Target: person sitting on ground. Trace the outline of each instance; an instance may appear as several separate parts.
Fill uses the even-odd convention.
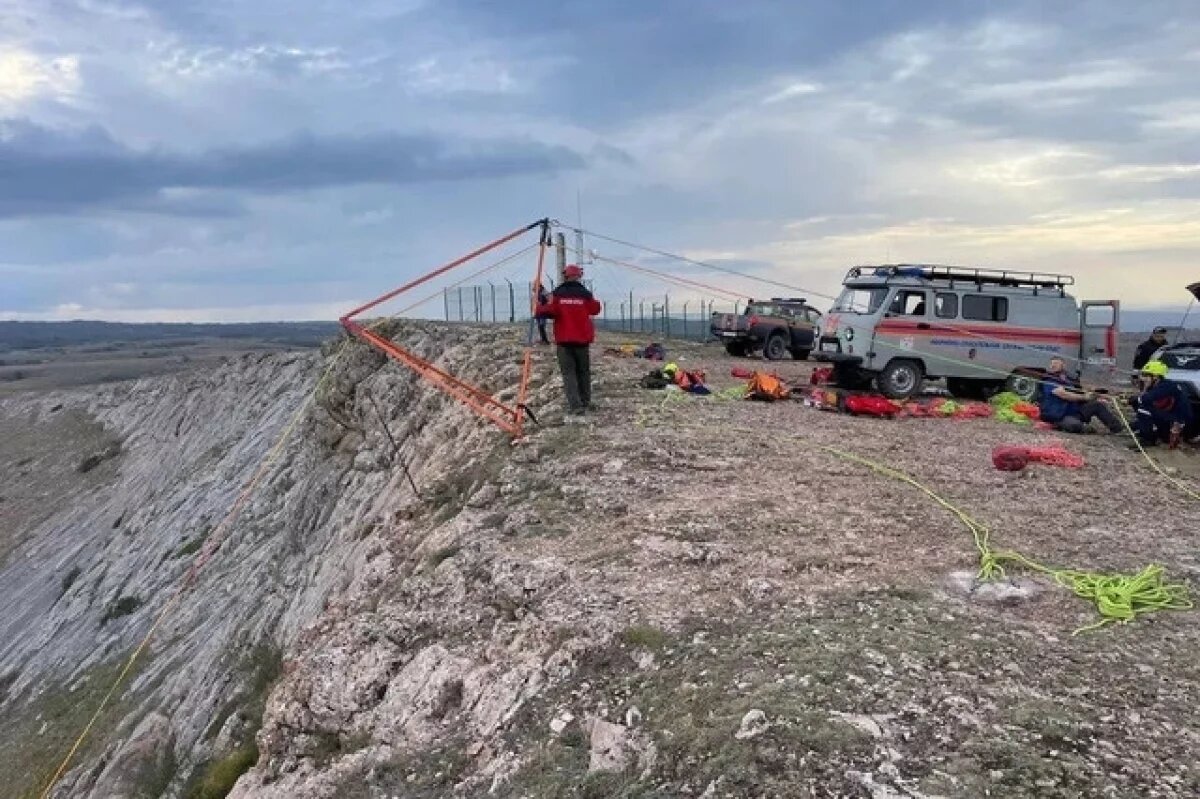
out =
[[[1142,393],[1131,402],[1137,413],[1134,426],[1138,441],[1142,447],[1156,446],[1161,443],[1169,443],[1173,446],[1178,444],[1186,427],[1191,424],[1193,415],[1188,395],[1180,384],[1166,378],[1168,367],[1163,361],[1151,360],[1142,367],[1140,375]]]
[[[576,264],[565,266],[563,282],[553,290],[548,301],[535,309],[535,316],[543,315],[554,321],[554,338],[568,406],[568,422],[574,422],[588,410],[594,409],[591,399],[590,347],[595,337],[594,325],[591,318],[601,312],[601,305],[581,281],[583,269]]]
[[[1120,432],[1123,427],[1113,410],[1092,393],[1084,391],[1078,382],[1065,372],[1065,361],[1060,357],[1054,357],[1049,362],[1047,372],[1042,382],[1039,406],[1041,420],[1054,425],[1060,430],[1070,433],[1083,433],[1094,419],[1099,419],[1110,432]]]
[[[1167,344],[1167,329],[1163,327],[1155,327],[1152,332],[1150,338],[1138,345],[1132,364],[1134,371],[1140,371],[1151,359],[1155,353]]]

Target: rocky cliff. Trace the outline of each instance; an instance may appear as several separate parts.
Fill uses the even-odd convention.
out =
[[[3,401],[0,412],[4,440],[0,602],[0,774],[19,774],[13,794],[35,795],[196,558],[221,543],[163,623],[54,793],[60,797],[823,796],[957,796],[1190,795],[1197,787],[1198,633],[1188,614],[1165,615],[1097,636],[1069,637],[1094,612],[1047,582],[1022,580],[995,591],[971,581],[974,545],[952,517],[910,488],[814,449],[812,444],[848,445],[946,489],[992,526],[1001,543],[1056,562],[1130,569],[1156,559],[1185,580],[1199,574],[1194,545],[1181,531],[1200,529],[1198,512],[1108,441],[1079,439],[1092,471],[994,472],[985,459],[995,443],[1048,440],[1046,434],[989,422],[855,420],[785,404],[669,400],[636,387],[638,362],[597,358],[601,409],[590,427],[561,425],[551,354],[539,351],[532,402],[544,424],[518,446],[361,344],[339,342],[320,354],[243,358],[213,372]],[[388,332],[426,356],[508,398],[520,373],[518,331],[405,323]],[[296,410],[316,387],[316,396],[227,535],[218,524]],[[716,373],[725,359],[696,346],[675,353]],[[1044,507],[1071,507],[1061,524],[1046,525]]]

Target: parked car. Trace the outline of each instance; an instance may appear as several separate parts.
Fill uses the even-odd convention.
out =
[[[764,357],[770,360],[780,360],[790,353],[797,360],[807,359],[815,344],[817,327],[821,318],[820,312],[811,306],[802,298],[773,298],[767,301],[750,301],[741,314],[713,313],[710,323],[711,334],[724,342],[727,353],[736,357],[742,357],[761,350]]]
[[[1075,280],[1066,275],[927,265],[856,266],[846,273],[843,292],[823,320],[816,360],[833,363],[835,380],[846,388],[865,388],[874,383],[885,396],[901,400],[919,392],[925,379],[945,378],[951,394],[978,398],[1005,388],[1030,401],[1036,398],[1040,378],[1050,357],[1059,355],[1078,361],[1093,380],[1116,373],[1119,303],[1115,300],[1077,302],[1066,290]]]

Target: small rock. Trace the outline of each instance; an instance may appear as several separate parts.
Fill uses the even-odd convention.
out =
[[[570,712],[564,711],[550,721],[550,729],[557,735],[562,733],[575,718]]]
[[[734,735],[735,739],[740,740],[748,740],[758,736],[765,732],[769,729],[770,724],[764,711],[757,709],[752,709],[745,714],[741,722],[739,729]]]
[[[624,469],[625,463],[622,459],[613,459],[608,461],[603,465],[602,470],[604,474],[612,475],[620,473]]]
[[[591,725],[589,771],[621,771],[628,767],[632,761],[633,752],[627,734],[627,727],[600,719],[594,719]]]
[[[468,501],[468,507],[475,509],[485,508],[493,504],[499,497],[500,492],[497,486],[489,483],[485,485],[474,494]]]
[[[643,715],[638,707],[632,706],[627,710],[625,718],[626,726],[631,728],[636,726],[641,722]]]

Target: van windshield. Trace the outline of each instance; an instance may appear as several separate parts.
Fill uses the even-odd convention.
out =
[[[832,310],[838,312],[844,312],[866,314],[874,313],[881,306],[889,291],[888,287],[854,288],[847,287],[842,293],[837,300]]]

